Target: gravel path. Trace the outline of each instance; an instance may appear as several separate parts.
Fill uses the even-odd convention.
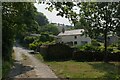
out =
[[[18,46],[19,47],[15,47],[13,48],[15,52],[15,59],[14,66],[9,75],[7,76],[11,78],[16,78],[16,79],[17,80],[17,78],[53,78],[57,78],[57,77],[48,66],[36,59],[33,55],[28,53],[29,50],[27,50],[23,48]]]

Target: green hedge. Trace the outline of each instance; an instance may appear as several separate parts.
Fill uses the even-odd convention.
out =
[[[100,43],[94,40],[93,39],[92,44],[86,44],[82,46],[80,46],[74,47],[74,49],[68,46],[69,45],[61,44],[57,44],[47,45],[45,48],[45,46],[41,49],[41,53],[45,53],[43,54],[44,58],[44,59],[49,60],[65,60],[65,59],[69,60],[71,59],[79,61],[104,61],[104,60],[106,56],[104,51],[104,47],[103,44]],[[120,51],[118,50],[117,49],[116,45],[111,45],[107,47],[108,51],[107,57],[109,61],[120,61]]]
[[[73,53],[75,54],[74,55],[73,60],[82,61],[104,61],[105,56],[105,52],[101,52],[87,51],[78,51]],[[108,52],[107,55],[108,60],[111,61],[120,61],[120,53],[119,52],[115,53],[112,53]]]
[[[44,59],[49,60],[62,60],[71,59],[72,57],[72,55],[73,49],[68,46],[64,44],[51,44],[53,45],[49,45],[45,47],[40,47],[42,48],[41,53],[43,53],[43,55]]]
[[[82,61],[104,61],[105,57],[105,52],[98,51],[94,51],[90,50],[91,48],[85,51],[76,51],[72,48],[66,45],[62,44],[54,44],[50,45],[46,45],[42,46],[40,50],[42,54],[44,59],[47,60],[56,60],[54,61],[59,60],[69,60],[73,59],[71,60]],[[117,53],[113,52],[115,53],[110,52],[106,52],[108,53],[107,56],[108,60],[111,61],[120,61],[120,52],[115,52]]]

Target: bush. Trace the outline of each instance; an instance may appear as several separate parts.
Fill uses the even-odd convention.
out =
[[[120,40],[116,43],[118,43],[118,48],[120,51]]]
[[[117,43],[113,43],[108,47],[117,47]]]
[[[37,37],[28,36],[24,38],[24,44],[27,46],[29,46],[29,44],[34,42],[37,38]]]
[[[29,43],[29,48],[33,50],[34,50],[38,49],[36,48],[42,45],[42,42],[38,41],[40,42],[34,42],[30,44]]]
[[[29,48],[33,50],[37,49],[36,48],[36,45],[34,43],[30,43],[32,44],[29,44]]]
[[[105,51],[104,50],[104,46],[99,46],[97,50],[101,52]]]
[[[41,36],[39,38],[40,41],[45,42],[50,41],[50,42],[54,40],[53,36],[52,38],[48,33],[41,33]]]
[[[78,46],[74,47],[78,49],[76,50],[85,51],[103,51],[104,47],[100,45],[102,44],[101,43],[95,40],[92,40],[91,44],[86,44],[82,46]]]
[[[75,46],[73,47],[75,51],[84,51],[84,47],[82,46]]]
[[[46,42],[41,43],[44,45],[56,44],[55,43],[55,41],[50,42],[48,41]]]
[[[110,47],[110,46],[106,49],[110,52],[113,52],[114,51],[113,47]]]
[[[81,47],[80,46],[81,50],[86,51],[98,51],[98,47],[96,47],[90,44],[85,44],[85,45]]]
[[[91,43],[91,45],[99,47],[97,46],[101,46],[100,42],[99,42],[96,40],[92,40]]]

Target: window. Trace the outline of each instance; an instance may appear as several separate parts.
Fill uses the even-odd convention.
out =
[[[77,36],[74,36],[75,39],[77,39]]]
[[[77,43],[77,41],[74,41],[74,45],[78,44]]]
[[[73,42],[71,41],[72,42],[67,42],[68,45],[73,46]]]

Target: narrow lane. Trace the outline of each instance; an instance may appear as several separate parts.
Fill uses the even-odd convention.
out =
[[[49,67],[35,58],[33,55],[28,53],[29,50],[25,49],[21,47],[18,46],[13,48],[15,53],[15,59],[14,66],[9,75],[8,76],[8,77],[13,78],[57,78],[57,77]]]

